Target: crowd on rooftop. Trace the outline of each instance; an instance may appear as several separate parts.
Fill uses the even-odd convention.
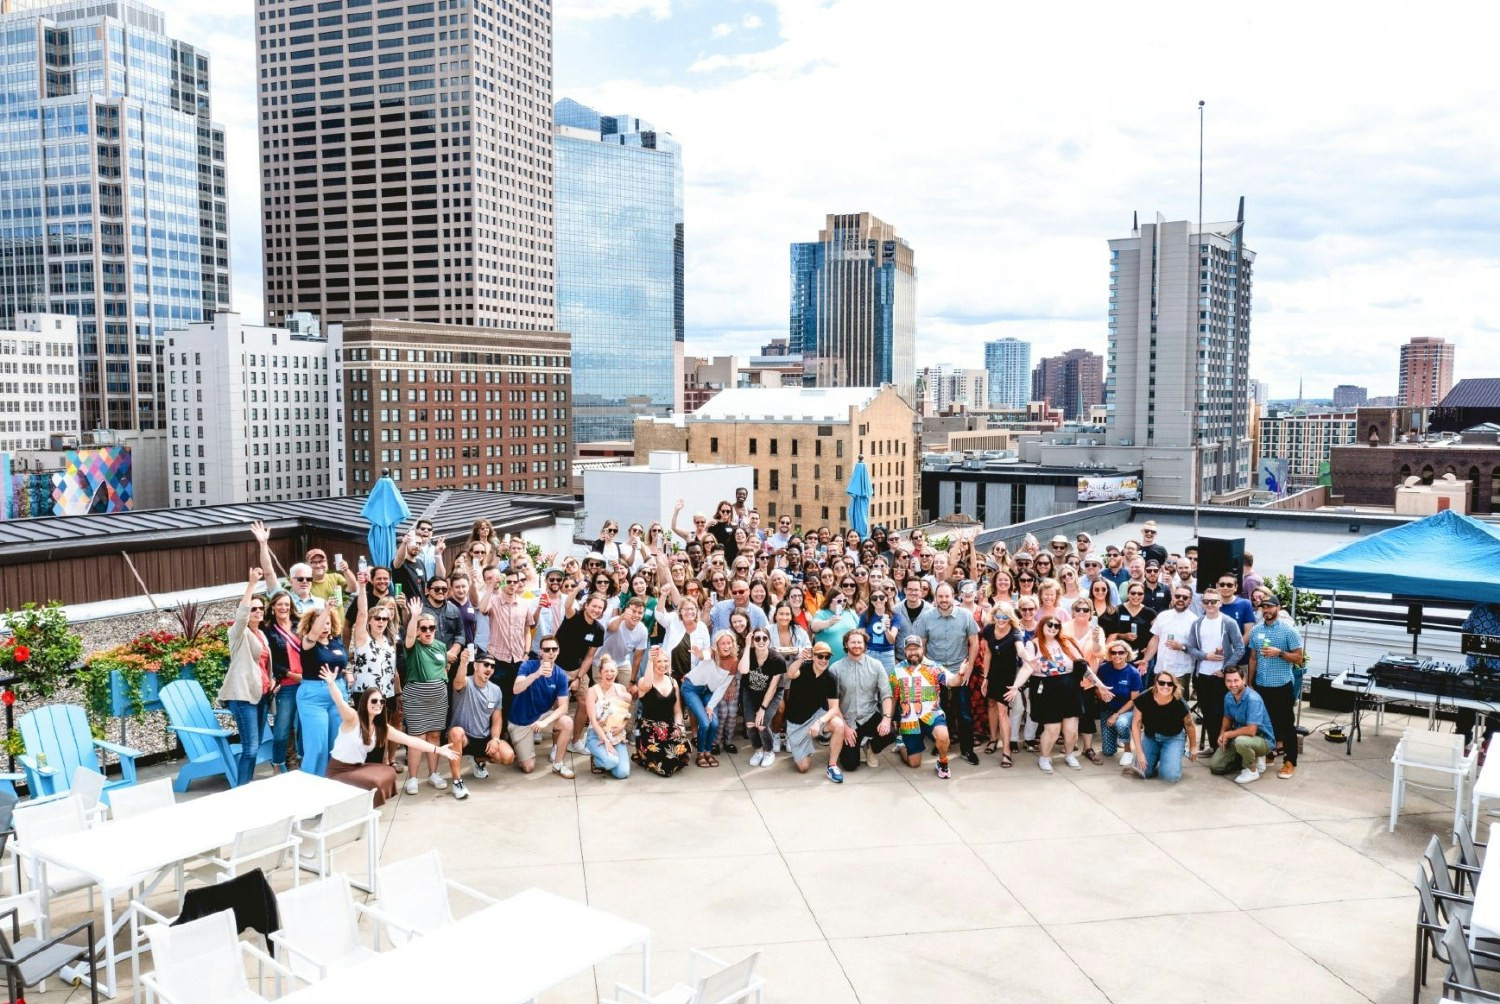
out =
[[[265,526],[251,525],[262,549],[231,627],[231,665],[220,694],[240,726],[240,779],[253,778],[262,731],[271,719],[273,772],[295,767],[376,790],[377,803],[428,784],[465,800],[464,762],[483,780],[493,766],[574,776],[575,754],[596,774],[625,779],[636,766],[667,778],[683,768],[717,769],[723,757],[747,756],[749,767],[818,770],[837,784],[852,770],[878,767],[888,750],[911,769],[933,757],[937,778],[950,778],[955,758],[977,766],[984,755],[1011,769],[1023,755],[1044,772],[1116,761],[1127,776],[1173,781],[1204,752],[1212,771],[1251,784],[1280,756],[1280,779],[1295,776],[1295,705],[1303,654],[1299,632],[1245,555],[1245,567],[1199,583],[1195,546],[1169,552],[1152,520],[1121,545],[1096,546],[1089,533],[978,547],[974,530],[930,540],[919,528],[903,538],[877,525],[868,533],[796,527],[787,515],[766,524],[743,491],[685,523],[682,500],[666,520],[623,525],[608,519],[586,555],[533,557],[520,535],[500,539],[484,519],[453,549],[420,518],[400,541],[389,568],[312,548],[278,580]]]

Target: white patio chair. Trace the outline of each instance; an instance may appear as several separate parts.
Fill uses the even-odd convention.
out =
[[[371,817],[379,818],[373,806],[374,790],[356,790],[349,798],[329,806],[319,817],[294,829],[302,844],[298,859],[298,869],[314,872],[324,879],[332,873],[333,854],[339,849],[365,839],[367,846],[367,885],[350,879],[351,885],[367,892],[374,892],[378,880],[376,866],[378,848],[366,838]]]
[[[1391,758],[1393,770],[1389,831],[1394,831],[1398,814],[1403,804],[1407,786],[1414,786],[1436,791],[1446,790],[1454,796],[1454,828],[1465,809],[1464,795],[1468,779],[1474,775],[1478,757],[1478,745],[1467,759],[1463,752],[1464,737],[1458,734],[1406,729]]]
[[[279,960],[304,981],[315,982],[325,978],[329,973],[362,963],[378,954],[375,950],[360,943],[357,919],[358,913],[372,913],[367,906],[354,902],[347,875],[335,875],[277,894],[278,912],[282,927],[270,936]]]
[[[227,880],[253,868],[260,868],[269,876],[292,861],[297,852],[298,840],[293,834],[294,818],[288,817],[277,822],[245,830],[237,834],[231,846],[217,855],[204,858],[201,863],[186,870],[185,879],[197,878],[215,882]],[[182,908],[187,885],[185,880],[179,889],[178,908]],[[293,866],[293,886],[297,885],[300,878],[300,871]]]
[[[105,779],[103,774],[79,765],[73,775],[71,795],[78,799],[84,811],[88,825],[92,826],[104,821],[109,814],[109,806],[101,801],[105,787]]]
[[[50,841],[86,829],[87,823],[82,801],[71,795],[63,798],[18,806],[13,815],[15,834],[15,851],[22,866],[26,884],[38,893],[43,938],[50,934],[52,900],[80,889],[87,889],[89,913],[94,911],[94,882],[75,870],[46,865],[28,852]]]
[[[497,900],[470,887],[444,878],[439,851],[434,850],[379,868],[379,900],[369,912],[383,923],[390,921],[395,925],[387,927],[387,936],[394,946],[409,940],[408,934],[424,935],[456,921],[448,894],[451,889],[488,905],[496,904]]]
[[[110,816],[115,821],[120,821],[175,805],[175,795],[170,777],[115,789],[110,794]]]
[[[751,997],[759,1004],[762,999],[764,980],[754,974],[761,953],[755,952],[733,964],[728,964],[700,950],[691,949],[688,983],[676,985],[660,995],[648,995],[619,983],[615,991],[620,1000],[601,999],[599,1004],[728,1004]],[[696,972],[700,960],[717,968],[700,978]]]
[[[227,910],[175,926],[162,923],[148,924],[143,930],[150,945],[154,970],[142,977],[142,983],[155,999],[167,1004],[255,1004],[269,1000],[262,992],[266,967],[276,975],[276,995],[280,997],[283,977],[297,978],[292,972],[254,944],[239,940],[232,911]],[[251,990],[245,969],[246,958],[256,961],[256,988]]]

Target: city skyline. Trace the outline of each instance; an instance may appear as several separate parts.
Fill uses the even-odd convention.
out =
[[[1483,71],[1482,32],[1450,38],[1438,20],[1365,24],[1357,47],[1331,44],[1349,31],[1336,11],[1201,12],[1144,23],[1125,9],[1103,9],[1083,32],[1044,9],[1007,11],[1008,31],[1023,36],[1069,35],[1066,53],[1017,51],[997,83],[1016,87],[1043,76],[1071,82],[1005,111],[999,128],[973,129],[973,102],[952,100],[954,94],[991,93],[997,82],[985,39],[952,32],[949,18],[914,19],[893,4],[836,2],[817,7],[749,2],[730,8],[657,0],[557,3],[554,90],[599,108],[644,108],[695,153],[685,178],[694,246],[687,259],[687,341],[691,352],[746,354],[784,329],[785,246],[836,201],[894,220],[925,259],[918,329],[920,365],[972,365],[987,340],[1013,335],[1039,343],[1038,358],[1067,347],[1106,348],[1102,235],[1119,231],[1131,208],[1151,205],[1175,220],[1195,216],[1198,99],[1207,100],[1205,187],[1210,204],[1244,192],[1255,207],[1261,266],[1252,372],[1279,398],[1293,397],[1302,372],[1392,395],[1398,346],[1415,334],[1441,334],[1475,367],[1497,323],[1487,293],[1500,279],[1491,244],[1496,209],[1478,196],[1495,187],[1500,136],[1480,112],[1493,88]],[[221,82],[254,79],[253,14],[160,0],[181,36],[214,55],[216,116],[229,132],[235,303],[248,322],[260,320],[259,204],[245,202],[255,183],[232,165],[253,160],[255,92]],[[1185,88],[1175,60],[1144,58],[1141,72],[1117,79],[1107,71],[1122,54],[1189,50],[1208,36],[1223,40],[1224,56],[1252,69],[1272,58],[1300,68],[1244,89],[1232,74]],[[896,58],[896,47],[927,60],[892,104],[849,105],[833,123],[797,95],[855,87],[873,60]],[[745,144],[742,129],[772,109],[781,143]],[[903,116],[924,122],[921,143],[887,124]],[[1445,53],[1440,87],[1434,57],[1412,59],[1412,53]],[[1112,101],[1096,102],[1107,75]]]

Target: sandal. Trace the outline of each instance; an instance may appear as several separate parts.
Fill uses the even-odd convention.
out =
[[[406,772],[406,765],[400,762],[392,761],[389,765],[398,774]]]
[[[701,768],[705,768],[710,766],[709,759],[709,754],[701,752],[696,755],[696,765]]]
[[[983,752],[987,755],[995,753],[998,747],[998,743],[992,740],[984,747]]]
[[[719,767],[720,763],[712,753],[706,755],[707,766],[712,767]]]
[[[591,760],[590,765],[591,774],[596,775],[602,775],[606,773],[605,769],[599,766]]]
[[[1099,752],[1092,747],[1084,751],[1084,755],[1095,765],[1102,765],[1104,761]]]
[[[1001,768],[1011,768],[1013,765],[1012,757],[1008,754],[1002,752],[1000,759]]]

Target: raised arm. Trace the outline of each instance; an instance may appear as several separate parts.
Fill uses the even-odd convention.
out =
[[[270,534],[268,529],[262,521],[253,521],[250,526],[252,534],[258,542],[260,558],[260,566],[264,574],[274,578],[276,573],[276,566],[269,545]]]
[[[670,528],[673,533],[683,540],[684,544],[691,543],[693,539],[689,534],[684,532],[679,526],[679,521],[680,515],[685,507],[685,500],[680,498],[676,502],[673,511]]]
[[[304,651],[310,650],[316,646],[324,629],[330,627],[330,615],[326,605],[319,610],[317,616],[312,623],[310,632],[301,638],[301,644]]]
[[[325,663],[321,667],[319,676],[327,686],[332,699],[339,713],[341,724],[341,731],[352,729],[358,727],[358,720],[357,713],[350,707],[343,694],[337,685],[339,675]]]
[[[409,615],[407,622],[404,646],[409,650],[415,646],[418,636],[418,623],[423,610],[422,600],[417,597],[411,597],[408,602]]]
[[[357,578],[354,589],[356,596],[356,616],[352,626],[350,638],[352,646],[356,648],[362,647],[369,642],[368,627],[368,598],[365,586],[368,581],[368,572],[361,572]]]

